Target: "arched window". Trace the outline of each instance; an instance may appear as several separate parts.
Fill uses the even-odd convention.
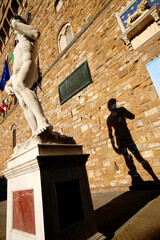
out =
[[[61,29],[58,36],[58,42],[59,52],[61,53],[71,41],[72,41],[73,37],[72,31],[70,23],[66,23]]]
[[[12,137],[13,145],[13,149],[16,145],[16,129],[17,125],[16,124],[12,124],[11,128],[10,129],[12,132]]]

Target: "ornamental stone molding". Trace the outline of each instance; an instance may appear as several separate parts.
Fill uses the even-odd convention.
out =
[[[127,14],[128,18],[126,20],[126,14],[128,10],[134,8],[132,7],[136,2],[136,0],[133,1],[129,2],[128,2],[126,7],[122,7],[120,13],[116,13],[116,17],[123,33],[120,37],[128,47],[130,51],[132,51],[141,45],[150,38],[158,32],[160,31],[160,20],[159,9],[158,4],[156,4],[152,7],[149,9],[145,9],[139,17],[138,17],[130,24],[128,20],[131,16],[134,16],[137,10],[131,14]],[[124,18],[125,20],[122,19]]]

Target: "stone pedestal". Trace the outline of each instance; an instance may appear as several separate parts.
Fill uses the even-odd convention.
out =
[[[32,239],[41,240],[48,240],[52,239],[57,240],[67,240],[106,239],[103,235],[97,232],[89,187],[88,182],[85,165],[89,155],[82,153],[82,147],[75,144],[36,144],[35,146],[25,150],[14,156],[8,161],[7,169],[3,172],[8,181],[7,206],[7,240],[28,240]]]

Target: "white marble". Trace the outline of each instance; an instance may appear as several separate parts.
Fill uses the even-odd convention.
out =
[[[39,75],[38,68],[36,63],[37,53],[37,40],[40,34],[38,30],[34,27],[26,23],[26,21],[19,16],[15,16],[11,21],[11,25],[13,29],[15,35],[16,45],[13,54],[14,56],[13,73],[5,87],[6,92],[11,96],[16,95],[22,108],[23,108],[24,114],[30,126],[32,131],[32,135],[38,135],[47,130],[52,131],[53,127],[48,121],[43,112],[41,105],[35,92],[30,89],[37,81],[40,76]]]
[[[30,240],[28,239],[45,240],[44,231],[44,224],[42,199],[41,184],[41,179],[39,166],[37,156],[61,155],[66,154],[64,155],[73,154],[82,154],[82,146],[74,144],[36,144],[32,146],[29,144],[27,149],[21,146],[19,150],[7,163],[7,169],[3,173],[8,180],[7,195],[7,240]],[[33,190],[34,194],[34,202],[35,218],[35,222],[36,234],[30,234],[19,230],[13,229],[13,192],[20,191],[24,190]]]
[[[23,164],[20,172],[18,168],[5,170],[4,172],[5,176],[8,177],[7,198],[7,236],[6,240],[27,240],[31,239],[44,240],[44,227],[43,212],[42,199],[41,186],[40,173],[38,165],[38,163],[34,163],[37,165],[37,169],[32,170],[32,165],[28,166],[25,173],[23,170],[24,165]],[[18,191],[29,190],[33,188],[34,194],[34,201],[35,219],[35,223],[36,233],[35,235],[26,233],[18,230],[13,229],[13,192]]]
[[[30,170],[34,169],[37,167],[36,164],[36,157],[46,155],[44,156],[55,155],[62,155],[77,154],[81,154],[83,153],[81,145],[71,144],[55,144],[57,143],[51,144],[38,144],[36,143],[32,145],[30,144],[24,147],[23,144],[19,146],[19,147],[14,153],[11,158],[7,162],[7,167],[8,167],[7,171],[8,175],[10,171],[12,173],[18,172],[18,169],[23,172],[29,167]],[[14,167],[14,172],[13,170]],[[32,165],[32,169],[31,167]]]

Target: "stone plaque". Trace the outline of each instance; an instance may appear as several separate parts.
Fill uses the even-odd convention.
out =
[[[73,96],[84,88],[91,83],[92,83],[92,79],[90,73],[87,61],[86,61],[81,65],[65,79],[58,87],[59,91],[60,103],[62,104],[64,103]]]
[[[35,234],[35,222],[34,203],[34,194],[33,190],[22,190],[24,191],[19,191],[13,192],[13,228],[19,230],[23,231],[28,233]]]

